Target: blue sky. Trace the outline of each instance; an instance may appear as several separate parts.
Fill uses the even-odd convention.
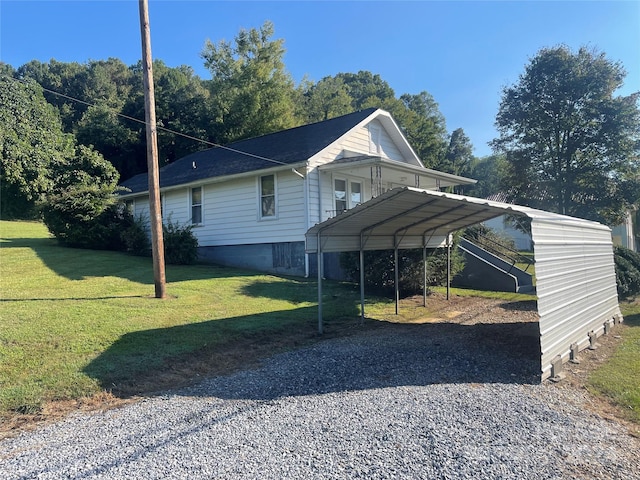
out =
[[[207,39],[232,41],[240,29],[258,28],[268,19],[275,24],[275,38],[284,38],[286,51],[285,64],[297,84],[306,76],[313,81],[342,72],[372,71],[386,80],[397,94],[426,91],[433,95],[446,119],[449,132],[461,127],[471,139],[477,156],[491,154],[487,142],[496,137],[494,123],[502,87],[515,83],[529,60],[542,48],[564,44],[575,50],[584,44],[605,52],[608,58],[622,63],[628,72],[624,88],[617,93],[625,95],[640,90],[640,1],[547,1],[525,2],[340,1],[209,1],[149,0],[150,21],[153,57],[171,66],[189,65],[203,78],[210,78],[199,55]],[[16,68],[33,59],[83,62],[117,57],[130,66],[141,58],[138,2],[134,0],[108,1],[60,1],[0,0],[0,59]]]

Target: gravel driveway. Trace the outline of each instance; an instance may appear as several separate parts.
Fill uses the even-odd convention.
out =
[[[506,323],[498,325],[390,325],[279,355],[264,362],[260,368],[211,379],[196,386],[158,396],[114,410],[70,416],[67,420],[0,442],[0,479],[83,479],[88,478],[131,479],[216,478],[231,479],[329,478],[512,479],[638,479],[640,451],[638,440],[628,435],[622,427],[589,413],[583,394],[566,386],[537,382],[539,355],[534,336],[536,323]]]

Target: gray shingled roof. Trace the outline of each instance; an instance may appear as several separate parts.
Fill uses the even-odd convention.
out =
[[[215,147],[188,155],[160,169],[160,187],[162,188],[195,182],[199,180],[243,173],[271,168],[280,164],[295,164],[305,161],[335,141],[378,109],[370,108],[364,110],[327,120],[229,144],[227,147],[238,151],[231,151],[225,148]],[[144,173],[128,179],[121,184],[133,193],[148,192],[148,175]],[[237,152],[245,152],[276,161],[274,162],[242,154]]]

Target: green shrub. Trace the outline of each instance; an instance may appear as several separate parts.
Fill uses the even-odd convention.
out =
[[[169,220],[163,227],[163,234],[165,257],[165,263],[172,264],[192,264],[196,262],[198,257],[198,241],[193,232],[193,227],[190,225],[180,225]]]
[[[92,186],[81,185],[71,187],[47,196],[46,202],[42,204],[40,209],[43,220],[49,230],[61,244],[68,247],[120,251],[126,249],[120,233],[132,225],[133,219],[130,213],[115,201],[114,195],[107,190]]]
[[[624,247],[614,246],[614,254],[616,277],[616,282],[619,296],[623,298],[631,297],[640,294],[640,254]]]
[[[366,251],[364,257],[365,271],[364,275],[365,285],[368,289],[383,295],[393,295],[394,289],[394,255],[392,249],[382,251]],[[407,296],[421,293],[423,286],[423,254],[422,249],[398,250],[399,288],[402,295]],[[446,285],[447,273],[447,251],[443,248],[427,250],[427,286]],[[359,252],[343,252],[340,257],[341,266],[350,281],[360,281]],[[451,279],[465,266],[463,258],[456,248],[451,247]]]
[[[125,251],[128,253],[139,256],[151,256],[151,245],[149,235],[149,231],[148,222],[141,216],[132,219],[132,224],[121,232],[121,238],[123,242]]]

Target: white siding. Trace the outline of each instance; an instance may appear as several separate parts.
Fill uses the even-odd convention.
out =
[[[277,200],[277,217],[270,219],[260,219],[257,177],[251,177],[225,182],[203,185],[202,224],[194,227],[193,231],[202,247],[280,242],[304,241],[304,235],[307,230],[304,195],[304,180],[289,171],[276,173]],[[163,193],[163,220],[181,224],[191,224],[189,187]],[[135,214],[148,221],[149,217],[148,197],[137,197],[134,204]]]
[[[309,227],[313,226],[321,221],[321,217],[320,213],[321,209],[320,192],[320,171],[316,168],[314,169],[310,169],[307,175],[308,189],[308,200],[309,222]]]
[[[401,153],[387,132],[378,121],[371,122],[380,125],[381,132],[380,137],[380,152],[381,156],[394,160],[403,162],[407,161],[403,157]]]
[[[347,170],[338,172],[323,171],[319,173],[320,179],[320,190],[321,200],[319,204],[321,208],[320,213],[320,221],[317,220],[317,215],[313,217],[315,221],[311,222],[311,226],[327,219],[335,215],[334,190],[334,181],[336,178],[345,180],[348,182],[359,182],[362,187],[362,196],[363,202],[371,198],[371,179],[357,176],[354,173]]]
[[[371,153],[369,124],[354,129],[343,138],[309,161],[309,198],[310,226],[325,220],[331,216],[331,212],[335,209],[333,202],[333,177],[330,173],[317,171],[317,167],[331,162],[342,157],[344,150],[356,154],[379,156],[402,162],[413,164],[403,157],[401,152],[381,122],[374,120],[370,123],[378,127],[380,131],[380,139],[381,153]],[[363,187],[363,199],[371,199],[371,178],[357,177],[347,171],[343,174],[335,174],[339,177],[361,182]]]
[[[190,224],[191,218],[189,200],[189,189],[185,188],[186,189],[174,190],[163,194],[164,198],[163,207],[163,223],[177,223],[181,225]]]
[[[135,218],[141,218],[145,220],[149,220],[149,196],[142,196],[134,198],[134,209],[133,214]]]
[[[374,120],[368,124],[355,129],[340,143],[340,150],[347,150],[351,152],[359,152],[375,156],[379,156],[399,161],[406,161],[386,130],[378,120]],[[372,142],[379,143],[379,149],[373,148]],[[372,139],[372,132],[376,131],[380,132]]]
[[[318,156],[311,159],[310,166],[314,168],[321,165],[329,163],[342,156],[344,150],[357,154],[379,156],[406,163],[410,163],[403,156],[398,147],[393,141],[390,135],[379,121],[374,120],[370,123],[377,125],[380,130],[380,139],[381,153],[376,153],[371,151],[370,142],[369,124],[356,128],[351,131],[343,138],[325,150]]]
[[[281,172],[276,174],[277,195],[276,193],[277,213],[275,218],[260,219],[259,212],[258,183],[255,177],[208,185],[204,188],[204,199],[203,212],[204,224],[195,228],[194,232],[198,238],[200,246],[216,246],[299,241],[303,241],[306,228],[305,204],[303,193],[303,179],[289,172]]]

